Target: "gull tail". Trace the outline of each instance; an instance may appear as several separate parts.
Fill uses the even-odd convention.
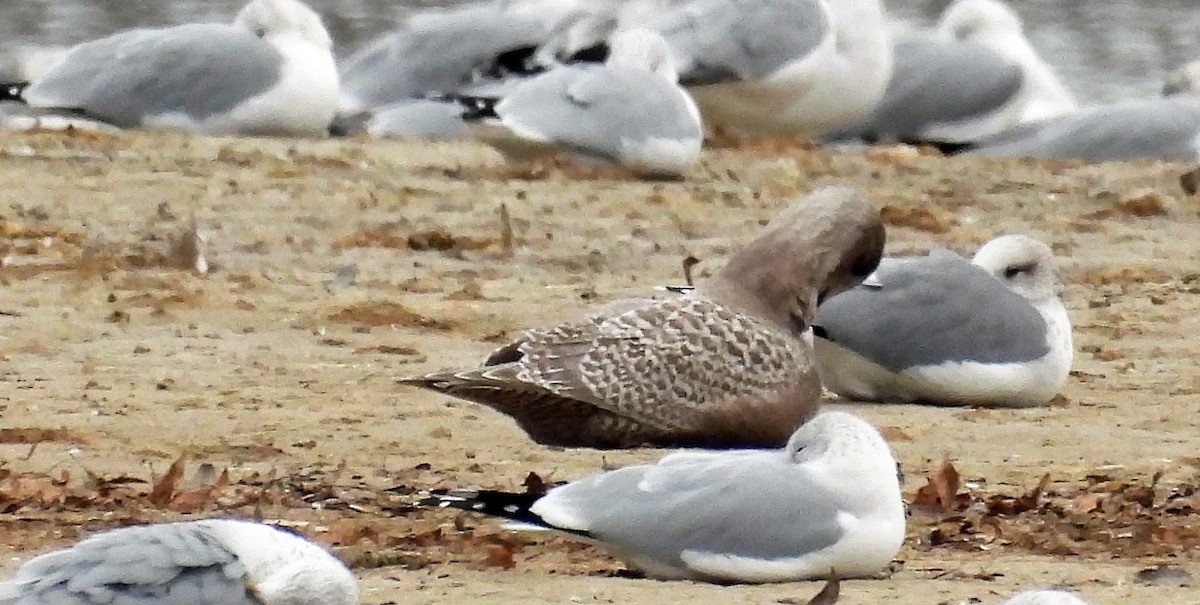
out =
[[[30,84],[29,82],[10,82],[6,83],[0,83],[0,101],[14,101],[24,103],[23,94]]]

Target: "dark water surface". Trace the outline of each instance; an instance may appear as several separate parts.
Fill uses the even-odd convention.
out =
[[[1037,49],[1084,102],[1109,101],[1127,97],[1156,95],[1167,70],[1200,56],[1200,0],[1012,0],[1012,4],[1025,20],[1028,35]],[[245,3],[240,0],[0,0],[0,51],[22,44],[68,44],[95,38],[134,26],[161,26],[193,21],[227,21]],[[308,0],[322,14],[336,42],[339,56],[344,56],[397,23],[405,12],[421,2],[386,0]],[[928,22],[949,0],[885,0],[893,16]]]

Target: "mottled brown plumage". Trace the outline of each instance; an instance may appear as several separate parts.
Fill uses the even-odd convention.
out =
[[[782,445],[794,429],[816,413],[820,390],[809,347],[802,338],[819,300],[855,285],[878,265],[885,233],[876,207],[846,188],[826,188],[793,203],[767,225],[763,233],[733,257],[713,278],[686,296],[644,303],[579,321],[529,330],[491,355],[481,368],[409,378],[401,381],[486,405],[513,417],[536,442],[553,445],[617,448],[644,445],[729,447]]]

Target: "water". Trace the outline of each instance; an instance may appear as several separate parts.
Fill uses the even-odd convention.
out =
[[[1012,0],[1012,4],[1022,16],[1031,42],[1084,102],[1104,102],[1125,98],[1157,95],[1166,71],[1193,59],[1200,59],[1200,4],[1194,0]],[[244,0],[175,0],[171,1],[89,0],[0,0],[0,51],[21,44],[69,44],[99,37],[122,29],[139,26],[160,26],[195,21],[227,21],[244,4]],[[321,12],[338,47],[338,56],[345,56],[375,36],[392,28],[409,8],[422,2],[387,0],[310,0],[310,5]],[[919,21],[930,21],[949,0],[885,0],[892,15]]]

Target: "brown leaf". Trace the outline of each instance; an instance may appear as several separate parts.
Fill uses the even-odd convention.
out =
[[[514,551],[512,545],[498,538],[497,538],[485,545],[487,553],[485,564],[489,567],[497,567],[503,569],[512,569],[517,565],[514,556]]]
[[[546,493],[548,486],[544,480],[537,474],[530,471],[522,483],[525,488],[525,493],[532,495],[542,495]]]
[[[175,494],[176,486],[183,475],[187,456],[186,452],[178,457],[171,465],[168,470],[154,485],[151,492],[148,496],[148,500],[153,504],[159,507],[166,507],[172,500]]]
[[[936,215],[928,209],[920,208],[904,208],[886,205],[879,211],[883,220],[889,226],[906,227],[926,232],[940,234],[948,232],[955,223],[952,217]]]
[[[808,601],[807,605],[832,605],[837,602],[840,595],[840,582],[835,573],[832,573],[825,585],[813,598]]]
[[[938,470],[931,474],[927,474],[927,484],[919,488],[913,499],[913,505],[918,506],[940,507],[946,513],[954,512],[956,505],[956,500],[960,480],[958,472],[950,461],[946,460]]]
[[[1076,497],[1072,501],[1070,508],[1071,512],[1078,514],[1084,514],[1099,510],[1102,500],[1106,497],[1104,494],[1092,493],[1087,493]]]
[[[885,439],[890,442],[894,441],[903,442],[908,442],[913,441],[913,438],[905,431],[901,428],[896,426],[886,426],[880,428],[880,432]]]

